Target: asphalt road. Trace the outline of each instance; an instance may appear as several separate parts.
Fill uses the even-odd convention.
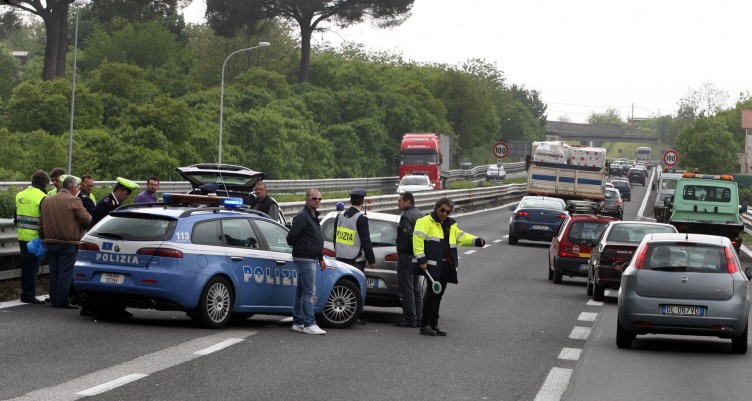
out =
[[[634,350],[617,350],[615,343],[615,300],[594,304],[585,294],[585,279],[565,279],[561,286],[547,281],[547,243],[524,242],[512,247],[506,243],[510,213],[506,207],[491,210],[456,216],[461,228],[488,240],[485,248],[461,248],[459,286],[450,285],[443,300],[440,324],[449,337],[421,337],[417,330],[394,327],[401,317],[400,308],[366,308],[361,321],[349,330],[329,330],[326,336],[308,336],[290,331],[290,318],[259,315],[221,330],[196,329],[183,313],[133,310],[135,318],[121,322],[99,321],[78,316],[78,311],[12,303],[0,304],[0,399],[70,400],[89,396],[98,400],[183,400],[188,399],[273,400],[307,399],[312,400],[557,400],[563,397],[570,400],[667,399],[706,400],[711,391],[732,400],[750,385],[743,368],[752,356],[731,354],[729,341],[709,339],[682,339],[677,343],[660,340],[636,340]],[[625,218],[634,219],[646,189],[637,186],[632,202],[626,202]],[[739,392],[717,391],[728,384],[740,384]],[[668,392],[675,386],[682,386],[678,393]]]

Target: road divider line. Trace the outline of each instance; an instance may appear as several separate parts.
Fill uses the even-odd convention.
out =
[[[593,322],[596,320],[598,313],[588,312],[581,312],[579,316],[578,315],[578,320],[582,321]]]
[[[491,242],[495,243],[499,243],[504,239],[498,239]]]
[[[570,339],[581,340],[587,340],[591,331],[592,330],[588,327],[575,326],[569,336]]]
[[[588,300],[587,305],[590,306],[603,306],[604,303],[601,301],[595,301],[591,299],[592,300]]]
[[[198,351],[194,352],[195,355],[203,355],[201,356],[207,355],[225,348],[240,342],[244,341],[244,339],[236,338],[231,338],[214,345]]]
[[[553,367],[547,376],[541,388],[536,396],[535,401],[559,401],[566,390],[568,386],[573,370],[569,369]]]
[[[131,378],[135,375],[149,375],[201,357],[196,353],[233,339],[244,339],[258,333],[258,331],[228,330],[219,333],[198,338],[115,365],[82,376],[63,383],[30,392],[12,400],[57,400],[61,401],[70,400],[75,400],[83,396],[78,393],[92,390],[126,378]]]
[[[140,379],[149,375],[145,374],[135,373],[111,381],[98,386],[93,387],[89,389],[76,393],[76,394],[84,396],[94,396],[121,386],[132,382]]]
[[[472,254],[476,252],[476,250],[469,250],[464,253],[466,255]]]
[[[569,348],[565,347],[566,348],[563,348],[558,357],[560,359],[576,361],[579,360],[580,354],[581,356],[582,349],[573,348]]]

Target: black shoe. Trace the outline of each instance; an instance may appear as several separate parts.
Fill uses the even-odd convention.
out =
[[[21,302],[29,304],[42,304],[45,302],[41,301],[35,297],[27,301],[21,301]]]
[[[69,303],[63,304],[65,305],[60,306],[60,308],[73,309],[78,309],[78,307]]]
[[[50,303],[51,301],[49,297],[45,298],[44,302]]]
[[[422,335],[433,336],[437,336],[436,331],[428,327],[421,327],[420,330],[420,334]]]
[[[414,323],[403,321],[402,322],[396,323],[395,322],[395,326],[400,327],[405,327],[414,328],[418,326]]]
[[[437,336],[447,336],[448,333],[445,331],[444,331],[437,327],[432,327],[433,331],[435,332]]]

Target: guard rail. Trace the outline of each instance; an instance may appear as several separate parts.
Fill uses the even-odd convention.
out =
[[[348,191],[355,187],[360,187],[375,190],[393,190],[399,182],[399,177],[373,177],[367,178],[323,179],[301,180],[264,180],[273,192],[296,193],[302,193],[309,188],[315,188],[326,191]],[[463,179],[472,179],[485,176],[489,166],[483,165],[467,170],[450,170],[448,181]],[[188,192],[191,188],[190,182],[182,181],[161,181],[159,192]],[[525,170],[525,162],[517,162],[504,164],[506,171],[511,173]],[[29,182],[0,182],[0,190],[6,190],[10,187],[24,188],[28,186]],[[111,187],[115,185],[116,181],[97,181],[97,187]],[[135,181],[142,187],[146,187],[146,181]]]
[[[453,200],[456,208],[476,207],[480,205],[514,199],[523,196],[526,192],[527,184],[510,184],[508,185],[458,190],[427,191],[415,193],[415,204],[419,209],[428,210],[432,209],[436,201],[442,197],[447,197]],[[0,219],[0,260],[20,255],[20,251],[15,228],[11,219]],[[387,213],[397,213],[398,209],[396,204],[397,194],[366,197],[366,211],[375,211]],[[291,217],[303,207],[306,202],[284,202],[279,204],[281,212],[291,221]],[[336,204],[348,199],[324,199],[318,211],[325,213],[336,210]],[[20,278],[20,269],[4,270],[0,267],[0,280]]]

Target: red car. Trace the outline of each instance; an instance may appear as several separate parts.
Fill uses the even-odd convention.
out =
[[[548,279],[559,285],[564,275],[572,277],[588,277],[588,261],[591,255],[591,251],[596,241],[609,223],[618,220],[612,217],[584,214],[568,215],[557,234],[553,239],[549,248]]]

